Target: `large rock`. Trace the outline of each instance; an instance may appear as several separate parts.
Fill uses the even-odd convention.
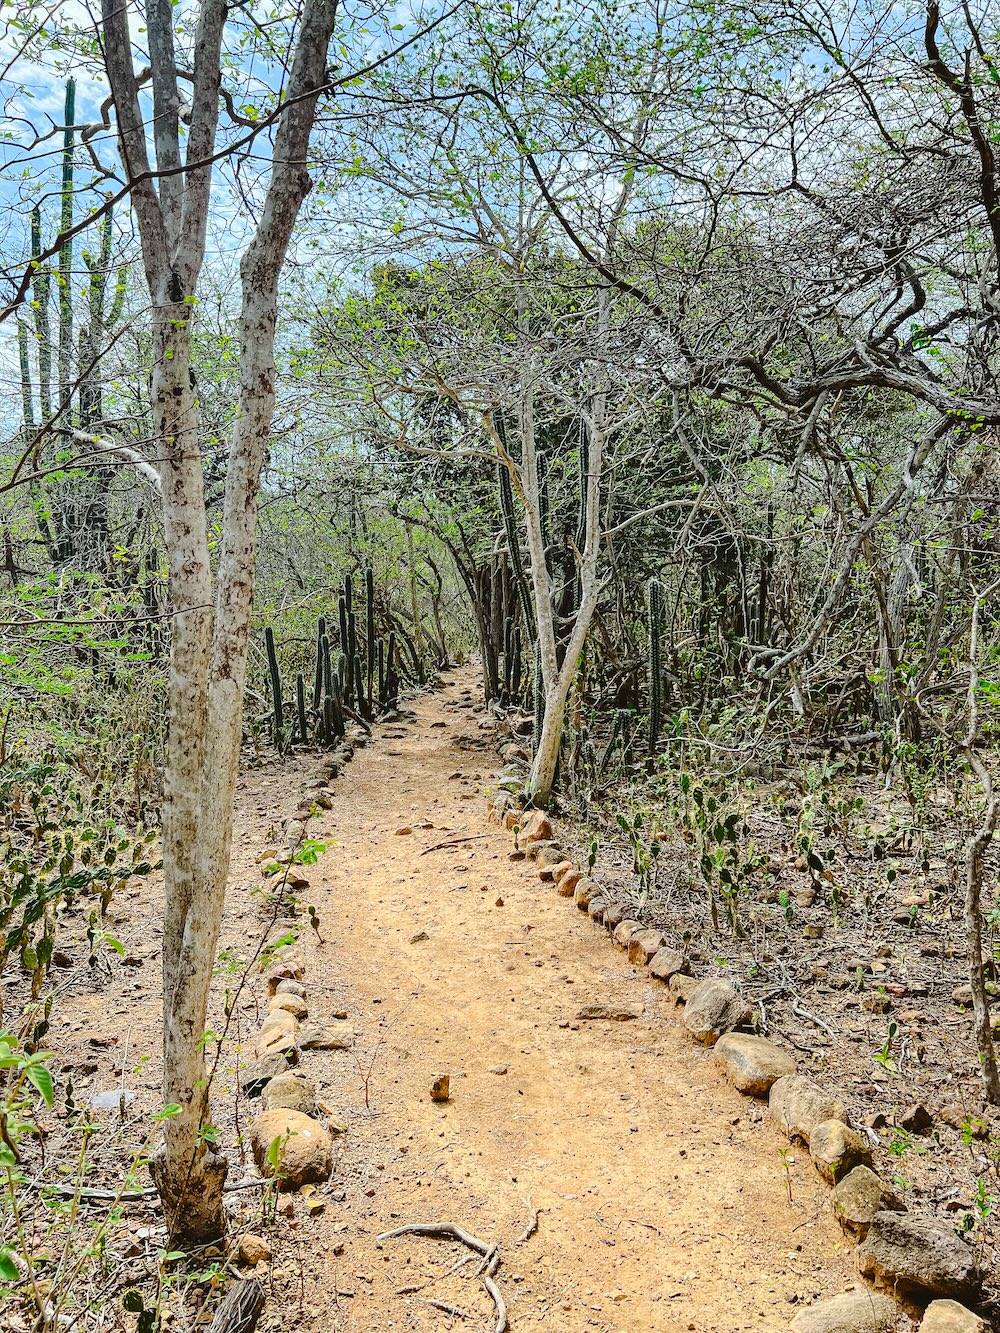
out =
[[[950,1300],[936,1300],[928,1306],[920,1326],[920,1333],[987,1333],[988,1326],[984,1320],[957,1302]]]
[[[545,814],[538,810],[527,815],[524,819],[521,826],[520,841],[525,844],[553,839],[554,831],[551,822]]]
[[[881,1294],[862,1290],[846,1293],[821,1301],[797,1314],[790,1326],[792,1333],[894,1333],[900,1326],[900,1310],[894,1301]]]
[[[568,870],[556,879],[556,886],[559,896],[575,899],[576,891],[579,885],[586,882],[582,872],[570,863]]]
[[[604,916],[604,924],[611,933],[627,917],[627,910],[624,904],[618,903],[612,903],[606,908]]]
[[[820,1122],[831,1119],[843,1120],[847,1110],[841,1100],[804,1076],[792,1074],[777,1079],[771,1088],[769,1096],[769,1112],[782,1131],[791,1139],[799,1139],[808,1145],[812,1130]]]
[[[739,1091],[747,1095],[765,1097],[777,1079],[795,1073],[795,1062],[789,1054],[764,1037],[745,1033],[727,1033],[720,1038],[714,1049],[714,1058],[722,1065],[729,1080]]]
[[[591,898],[589,905],[587,909],[591,919],[598,924],[603,924],[605,917],[605,913],[608,907],[608,902],[602,897],[598,896]]]
[[[878,1212],[901,1209],[902,1205],[898,1195],[867,1165],[859,1165],[845,1175],[832,1189],[830,1199],[834,1215],[847,1234],[860,1238],[866,1235],[873,1219]]]
[[[298,1027],[298,1021],[295,1015],[284,1007],[279,1007],[275,1009],[269,1009],[265,1016],[262,1027],[262,1031],[279,1031],[294,1034]],[[295,997],[281,997],[287,999]]]
[[[646,929],[635,932],[631,937],[628,943],[628,957],[630,962],[640,965],[645,966],[664,944],[665,938],[660,931],[653,929]]]
[[[701,983],[699,979],[685,974],[677,973],[670,978],[669,985],[669,990],[675,1004],[686,1003]]]
[[[301,1020],[308,1016],[308,1007],[305,999],[301,996],[289,993],[277,993],[268,1003],[269,1014],[281,1012],[286,1012],[296,1019]]]
[[[314,1113],[317,1093],[315,1086],[301,1073],[285,1072],[278,1074],[268,1082],[263,1091],[263,1100],[265,1108],[269,1110],[276,1108],[296,1110],[308,1115]]]
[[[573,891],[573,900],[578,909],[582,911],[589,911],[592,902],[599,898],[599,888],[595,881],[585,876],[581,875],[574,884]]]
[[[278,1108],[265,1111],[254,1120],[250,1132],[250,1143],[256,1165],[262,1176],[269,1178],[278,1175],[281,1188],[296,1189],[307,1183],[320,1183],[328,1179],[332,1169],[332,1140],[326,1130],[315,1120],[299,1111]],[[279,1144],[277,1151],[278,1169],[276,1174],[271,1149],[276,1140]]]
[[[534,858],[539,877],[547,881],[552,881],[557,867],[570,864],[563,850],[554,846],[543,846]]]
[[[273,1053],[255,1061],[239,1071],[239,1081],[242,1092],[248,1097],[255,1097],[261,1094],[264,1088],[273,1077],[288,1069],[290,1064],[297,1060],[298,1050],[293,1048],[290,1060],[280,1053]]]
[[[633,919],[627,918],[616,924],[613,933],[613,941],[620,947],[627,950],[631,939],[634,934],[643,929],[641,923]]]
[[[815,1125],[811,1131],[809,1144],[811,1157],[816,1168],[828,1182],[835,1183],[857,1166],[871,1166],[871,1152],[867,1140],[858,1132],[839,1119],[828,1119]]]
[[[648,968],[651,975],[664,982],[669,983],[673,975],[688,972],[688,965],[683,953],[679,950],[669,946],[659,948],[649,962]]]
[[[750,1022],[751,1010],[745,999],[737,993],[729,982],[718,978],[709,978],[700,982],[693,990],[688,998],[684,1015],[684,1023],[688,1031],[696,1040],[705,1044],[714,1045],[721,1035]]]
[[[324,1025],[304,1028],[299,1035],[299,1043],[302,1050],[349,1050],[353,1044],[353,1030],[348,1022],[332,1021]]]
[[[929,1219],[884,1210],[875,1216],[866,1237],[857,1250],[860,1272],[878,1282],[909,1289],[919,1294],[962,1301],[975,1301],[981,1288],[981,1276],[976,1266],[972,1250],[952,1230]]]

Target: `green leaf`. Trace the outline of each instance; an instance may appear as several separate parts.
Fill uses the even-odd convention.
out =
[[[54,1100],[54,1092],[52,1076],[48,1068],[42,1064],[29,1064],[25,1072],[28,1079],[41,1094],[46,1104],[52,1107]]]
[[[14,1260],[13,1253],[9,1248],[3,1247],[0,1251],[0,1278],[9,1282],[15,1282],[19,1280],[20,1274],[18,1267]]]

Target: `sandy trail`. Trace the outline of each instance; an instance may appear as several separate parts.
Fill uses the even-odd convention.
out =
[[[355,1051],[309,1056],[308,1070],[350,1126],[337,1164],[342,1197],[294,1230],[303,1294],[297,1319],[333,1333],[493,1327],[472,1263],[445,1277],[465,1252],[453,1245],[414,1237],[375,1245],[377,1233],[412,1221],[454,1221],[504,1249],[500,1275],[514,1333],[530,1330],[729,1333],[786,1328],[797,1303],[846,1288],[855,1280],[843,1242],[806,1152],[787,1148],[756,1105],[728,1089],[708,1058],[683,1037],[664,987],[650,981],[526,864],[509,860],[510,836],[488,823],[475,776],[489,782],[494,756],[461,748],[462,737],[482,738],[473,673],[460,671],[415,704],[416,722],[382,726],[376,744],[360,752],[339,784],[335,809],[319,823],[331,845],[309,876],[326,943],[303,941],[312,1016],[348,1009],[357,1034]],[[581,1005],[597,1002],[643,1004],[643,1017],[629,1022],[573,1022]],[[444,1106],[428,1097],[433,1076],[449,1072],[453,1098]],[[462,1309],[465,1320],[423,1303],[430,1298]],[[537,1233],[517,1244],[536,1208],[540,1211]],[[437,842],[471,839],[428,853]]]

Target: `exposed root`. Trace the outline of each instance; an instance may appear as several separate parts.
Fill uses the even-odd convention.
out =
[[[505,1301],[494,1279],[500,1263],[500,1255],[497,1245],[489,1245],[454,1223],[416,1223],[407,1225],[379,1235],[376,1242],[379,1247],[387,1240],[407,1235],[417,1235],[455,1240],[483,1256],[484,1262],[480,1273],[484,1287],[494,1303],[497,1317],[494,1333],[504,1333],[508,1326],[508,1319]]]

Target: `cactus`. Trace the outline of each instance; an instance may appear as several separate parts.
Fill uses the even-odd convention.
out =
[[[346,730],[342,704],[342,693],[339,676],[334,676],[333,689],[328,701],[330,706],[331,736],[331,744],[333,739],[343,737]]]
[[[281,679],[272,627],[266,627],[265,632],[265,646],[267,655],[273,708],[272,739],[278,752],[283,752],[285,743],[283,721],[283,703]]]
[[[364,718],[366,710],[363,687],[362,665],[360,655],[355,652],[351,659],[351,673],[357,709],[360,715]]]
[[[550,468],[547,454],[540,447],[536,452],[536,470],[537,482],[539,523],[543,544],[547,550],[549,544],[548,535],[550,513],[549,492],[549,476]]]
[[[375,613],[374,594],[374,577],[372,569],[368,568],[365,572],[366,614],[366,660],[368,713],[372,716],[374,699],[373,691],[376,660]]]
[[[316,660],[312,706],[315,713],[319,713],[323,696],[324,676],[323,647],[327,628],[325,619],[321,617],[318,621],[317,634]]]
[[[346,654],[348,650],[348,608],[347,601],[343,593],[338,600],[338,615],[340,639],[340,649],[342,653]]]
[[[658,746],[662,715],[662,668],[660,639],[664,607],[663,585],[655,578],[649,580],[647,587],[648,659],[649,706],[647,751],[650,757],[654,756]]]
[[[396,635],[394,631],[389,636],[386,651],[386,678],[385,691],[387,707],[398,707],[399,698],[400,678],[398,663],[398,652]]]
[[[542,673],[540,640],[536,640],[534,648],[533,677],[532,675],[534,712],[533,723],[532,751],[536,753],[540,743],[544,719],[545,703],[545,694]]]
[[[298,671],[296,678],[296,699],[298,738],[300,744],[306,744],[308,740],[308,732],[306,708],[305,681],[303,673]]]
[[[377,659],[378,657],[377,667],[378,701],[380,709],[384,709],[386,705],[386,645],[385,640],[380,638],[378,642]]]

